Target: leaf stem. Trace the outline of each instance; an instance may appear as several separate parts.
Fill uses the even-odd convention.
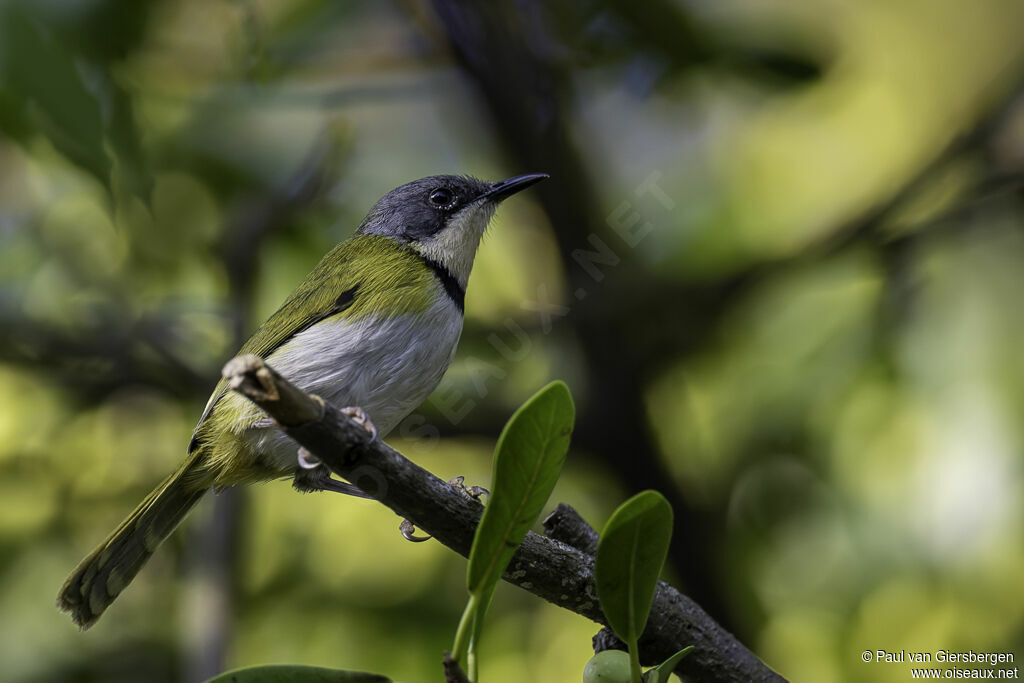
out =
[[[458,626],[452,650],[452,659],[461,665],[467,663],[469,647],[471,638],[474,631],[474,626],[479,603],[477,594],[471,593]]]
[[[467,663],[468,671],[467,675],[471,683],[476,683],[479,681],[478,674],[478,659],[475,650],[475,637],[471,642],[470,650],[467,656]]]
[[[635,640],[628,644],[629,648],[629,652],[631,673],[631,683],[643,683],[643,675],[639,659],[638,644]]]

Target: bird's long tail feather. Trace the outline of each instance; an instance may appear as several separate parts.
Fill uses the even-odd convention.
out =
[[[93,625],[105,610],[135,576],[159,545],[203,496],[207,488],[197,481],[200,458],[193,457],[149,494],[106,540],[81,562],[68,578],[58,595],[57,606],[70,613],[74,621],[85,630]]]

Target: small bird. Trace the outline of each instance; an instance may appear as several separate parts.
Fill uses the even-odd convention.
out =
[[[440,175],[418,179],[390,191],[373,206],[352,237],[333,248],[239,351],[258,355],[295,384],[337,406],[361,407],[380,436],[384,436],[434,391],[453,358],[462,329],[465,291],[479,242],[500,201],[549,176],[535,172],[491,184],[471,177]],[[332,479],[327,467],[299,453],[299,446],[276,427],[257,406],[228,389],[223,378],[215,389],[194,431],[184,463],[157,487],[132,512],[71,574],[59,593],[57,604],[83,629],[90,627],[130,582],[159,545],[208,490],[290,476],[299,490],[359,490]]]

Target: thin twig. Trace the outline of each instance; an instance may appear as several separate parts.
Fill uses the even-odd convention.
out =
[[[469,679],[463,671],[457,662],[452,659],[451,653],[445,652],[443,660],[443,664],[446,683],[469,683]]]

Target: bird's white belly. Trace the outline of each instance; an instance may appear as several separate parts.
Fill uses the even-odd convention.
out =
[[[268,363],[282,375],[307,392],[317,394],[336,407],[358,406],[364,409],[383,437],[427,398],[439,383],[453,358],[462,329],[462,315],[447,297],[443,295],[424,312],[391,318],[362,319],[353,322],[342,319],[323,321],[302,332],[268,357]],[[277,469],[288,471],[295,470],[297,445],[277,428],[248,429],[245,435],[253,449]]]

